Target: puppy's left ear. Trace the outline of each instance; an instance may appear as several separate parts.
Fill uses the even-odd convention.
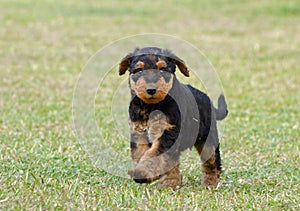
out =
[[[131,53],[128,54],[123,58],[119,64],[119,75],[123,75],[128,69],[132,59],[133,54]]]
[[[182,73],[187,77],[189,77],[189,71],[186,65],[183,60],[182,60],[176,56],[173,58],[175,63],[181,72]]]
[[[166,49],[164,52],[165,56],[171,58],[176,65],[178,67],[182,74],[186,76],[187,77],[189,77],[189,71],[186,65],[183,60],[178,57],[171,52],[170,50]]]

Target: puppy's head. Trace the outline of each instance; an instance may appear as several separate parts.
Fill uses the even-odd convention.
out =
[[[129,81],[130,87],[134,95],[138,97],[143,101],[148,104],[155,104],[161,102],[166,96],[171,89],[173,84],[174,76],[176,65],[185,76],[189,77],[189,72],[184,62],[168,50],[163,50],[159,48],[153,47],[145,47],[147,48],[137,49],[134,52],[130,53],[124,57],[119,65],[119,75],[123,75],[128,69],[130,74]]]

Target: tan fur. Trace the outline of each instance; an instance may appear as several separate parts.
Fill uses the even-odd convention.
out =
[[[207,185],[205,186],[215,187],[219,184],[220,180],[220,176],[221,172],[216,168],[215,164],[215,160],[214,156],[209,159],[209,160],[202,164],[201,171],[202,169],[202,184]]]
[[[134,166],[136,166],[139,161],[146,151],[150,148],[149,145],[146,132],[147,132],[147,123],[145,122],[130,122],[131,131],[133,136],[135,137],[136,147],[137,147],[131,154]]]
[[[163,60],[159,59],[157,63],[156,64],[158,70],[159,68],[159,70],[163,68],[166,68],[167,67],[167,63]]]
[[[158,154],[158,150],[159,142],[157,141],[154,143],[153,143],[150,149],[146,151],[142,157],[134,170],[134,175],[138,175],[144,178],[147,178],[149,183],[159,178],[160,174],[160,169],[162,169],[163,160],[162,160],[161,156],[157,156]]]
[[[145,66],[144,62],[140,61],[138,61],[135,66],[135,69],[144,69],[144,64]]]
[[[145,178],[149,178],[149,182],[158,179],[161,173],[165,171],[163,170],[170,165],[169,161],[170,159],[167,155],[163,155],[159,156],[160,152],[159,153],[160,138],[166,129],[167,131],[175,126],[170,124],[165,116],[162,112],[156,111],[151,114],[147,123],[148,135],[149,141],[153,142],[151,148],[147,149],[139,160],[137,164],[135,169],[130,172],[131,175],[139,175]]]
[[[167,118],[163,113],[159,111],[156,111],[151,114],[147,123],[148,125],[148,135],[149,139],[153,142],[159,139],[163,134],[165,130],[169,130],[175,127],[174,125],[170,124],[168,119]]]
[[[173,78],[174,76],[172,75],[170,80],[168,83],[165,81],[163,77],[162,77],[155,83],[147,83],[143,77],[142,77],[138,80],[135,83],[130,77],[130,88],[135,91],[136,95],[146,103],[149,104],[154,104],[158,103],[163,100],[165,98],[172,87],[173,83]],[[153,95],[149,95],[146,91],[147,86],[155,86],[158,88],[156,93]]]
[[[213,147],[204,147],[203,149],[203,146],[195,146],[195,147],[200,155],[201,155],[201,159],[204,160],[201,167],[202,173],[202,184],[203,184],[210,187],[217,187],[218,183],[219,185],[221,171],[217,169],[216,163],[215,160],[215,148]]]
[[[179,164],[174,167],[174,168],[163,175],[159,182],[158,187],[169,187],[173,189],[174,189],[179,186],[181,186],[182,180],[182,175],[180,174],[179,165]]]

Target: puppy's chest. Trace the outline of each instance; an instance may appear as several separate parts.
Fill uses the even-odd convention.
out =
[[[133,111],[132,110],[130,117],[130,125],[131,133],[132,133],[139,136],[143,136],[148,139],[149,139],[150,124],[149,117],[150,112],[144,109],[137,109]],[[151,140],[147,140],[151,143],[153,141]]]
[[[152,144],[153,142],[153,140],[150,135],[150,125],[148,121],[130,121],[130,127],[131,133],[133,138],[138,139],[142,138],[147,141],[147,142]]]
[[[171,124],[168,117],[161,111],[157,110],[150,112],[145,110],[141,110],[138,114],[139,118],[130,121],[131,133],[141,137],[145,137],[149,143],[153,143],[153,142],[161,137],[166,130],[170,130],[175,127],[175,126]]]

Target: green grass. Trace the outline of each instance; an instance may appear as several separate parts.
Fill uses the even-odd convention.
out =
[[[94,209],[113,210],[119,209],[150,210],[300,210],[300,172],[299,168],[300,106],[299,100],[300,92],[300,27],[299,1],[239,1],[235,0],[175,1],[84,1],[74,0],[58,1],[9,0],[0,2],[0,210],[90,210]],[[194,161],[187,167],[181,169],[184,175],[183,187],[175,191],[158,189],[155,183],[150,185],[139,185],[130,180],[109,174],[95,167],[78,141],[72,123],[72,103],[73,93],[79,74],[89,58],[99,49],[105,45],[126,36],[149,32],[162,33],[177,36],[190,42],[203,51],[213,64],[221,79],[228,103],[230,114],[225,123],[225,131],[221,144],[224,170],[221,186],[216,190],[208,190],[201,186],[201,173],[196,155]],[[99,125],[106,123],[102,121],[103,110],[99,115]],[[104,126],[114,130],[114,125],[108,124]]]

